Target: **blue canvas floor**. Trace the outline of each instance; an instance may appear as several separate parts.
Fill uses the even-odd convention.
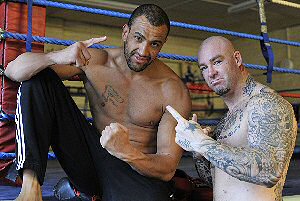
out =
[[[58,201],[53,197],[53,193],[52,191],[53,187],[58,181],[62,177],[66,176],[64,172],[57,161],[53,160],[54,161],[48,161],[47,171],[46,173],[45,182],[42,187],[43,193],[43,201]],[[291,162],[287,177],[286,183],[284,188],[283,195],[287,196],[294,195],[300,195],[300,158],[292,158]],[[4,186],[0,186],[0,201],[13,200],[17,197],[20,191],[19,187]],[[184,170],[188,174],[193,177],[198,177],[194,167],[191,157],[183,157],[179,166],[179,169]]]

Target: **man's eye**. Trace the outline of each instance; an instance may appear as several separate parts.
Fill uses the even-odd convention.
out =
[[[202,71],[208,68],[206,67],[208,66],[199,66],[200,70]]]
[[[152,43],[152,47],[157,48],[161,45],[158,43]]]
[[[139,36],[135,36],[133,37],[137,40],[135,41],[141,42],[142,40],[143,39]]]
[[[214,65],[218,65],[222,63],[222,61],[220,60],[216,60],[215,62],[214,60]]]

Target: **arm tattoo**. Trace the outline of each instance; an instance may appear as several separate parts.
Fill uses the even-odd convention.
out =
[[[198,158],[193,155],[193,157],[195,164],[196,169],[199,177],[201,181],[202,181],[211,188],[213,188],[212,178],[210,166],[210,162],[206,159],[203,157]]]
[[[267,93],[261,92],[261,95],[253,96],[250,100],[247,107],[248,123],[248,147],[234,147],[219,143],[210,138],[207,138],[198,145],[197,150],[215,166],[232,176],[240,180],[270,187],[274,186],[280,179],[284,170],[287,166],[291,157],[295,143],[297,132],[296,124],[291,105],[281,97],[274,93]]]

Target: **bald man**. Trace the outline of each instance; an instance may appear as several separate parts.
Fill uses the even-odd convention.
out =
[[[185,150],[194,152],[197,157],[196,162],[200,176],[214,187],[214,201],[277,201],[282,200],[282,191],[285,181],[290,159],[292,155],[297,133],[297,126],[292,107],[287,101],[280,96],[273,90],[255,81],[249,74],[242,63],[242,57],[240,52],[235,49],[230,41],[223,37],[210,37],[201,44],[198,55],[199,67],[207,84],[223,99],[229,109],[228,113],[223,117],[213,132],[215,139],[208,136],[205,131],[196,122],[196,118],[192,121],[188,121],[183,118],[174,110],[170,107],[166,107],[173,115],[178,122],[176,129],[176,142]]]

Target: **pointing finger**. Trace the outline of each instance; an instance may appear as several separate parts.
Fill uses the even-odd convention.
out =
[[[175,109],[168,105],[167,107],[166,105],[166,108],[177,121],[179,123],[184,123],[184,125],[186,121]]]
[[[106,40],[108,38],[105,36],[97,38],[92,38],[81,42],[87,47],[89,47],[93,45],[94,44],[102,42]]]

